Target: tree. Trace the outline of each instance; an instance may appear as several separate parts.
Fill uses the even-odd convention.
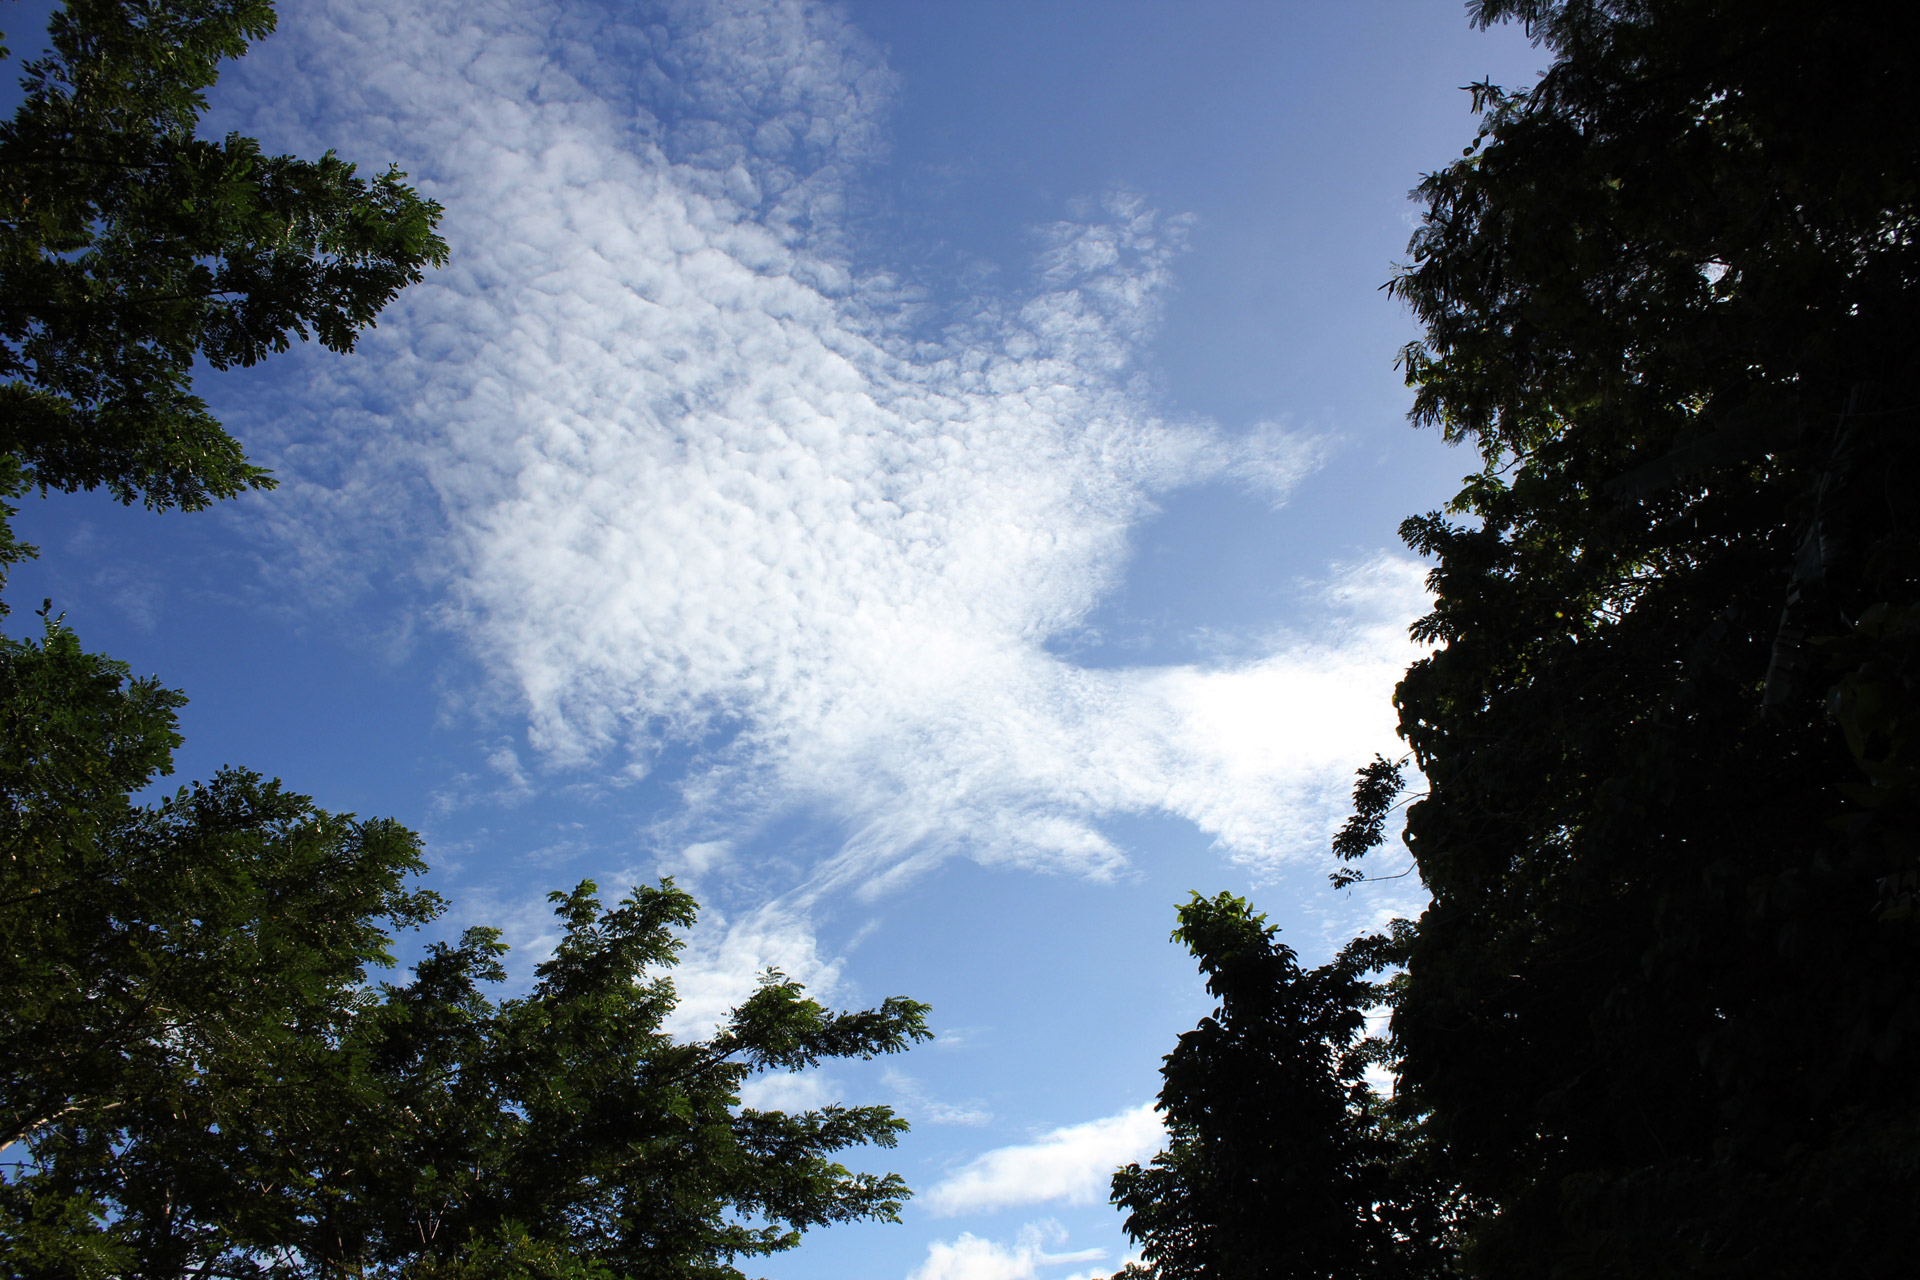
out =
[[[105,488],[122,502],[191,510],[272,482],[189,389],[196,358],[215,369],[250,365],[309,336],[344,352],[399,290],[445,260],[447,247],[435,232],[441,208],[406,186],[394,168],[368,182],[330,151],[317,161],[263,155],[257,141],[234,134],[217,143],[194,136],[217,65],[274,28],[269,0],[70,0],[48,24],[52,55],[26,65],[24,104],[0,131],[0,454],[12,460],[0,474],[4,494]],[[0,547],[0,566],[22,554],[10,537]]]
[[[1113,1176],[1112,1201],[1129,1213],[1124,1228],[1141,1247],[1145,1264],[1127,1272],[1144,1280],[1184,1280],[1202,1277],[1319,1280],[1327,1277],[1436,1278],[1444,1273],[1451,1250],[1450,1209],[1390,1101],[1375,1094],[1362,1073],[1388,1054],[1386,1042],[1364,1035],[1367,1012],[1386,998],[1384,989],[1366,978],[1390,962],[1403,936],[1376,935],[1356,939],[1330,964],[1302,971],[1295,954],[1245,901],[1225,893],[1208,900],[1196,893],[1180,910],[1175,935],[1196,957],[1220,1006],[1166,1056],[1159,1105],[1170,1142],[1147,1166],[1129,1165]]]
[[[179,696],[81,648],[52,618],[40,643],[0,640],[0,806],[7,860],[0,876],[0,1114],[15,1167],[0,1186],[0,1251],[13,1275],[322,1276],[327,1275],[737,1277],[732,1261],[793,1248],[805,1227],[860,1218],[894,1219],[908,1192],[896,1175],[852,1174],[829,1157],[848,1146],[893,1143],[905,1124],[884,1107],[832,1107],[796,1114],[739,1108],[740,1086],[752,1072],[898,1051],[927,1036],[924,1006],[897,997],[868,1012],[830,1013],[774,972],[710,1039],[678,1042],[661,1030],[675,999],[666,976],[696,906],[668,881],[602,911],[590,881],[554,898],[565,934],[528,995],[494,1004],[484,988],[504,977],[497,931],[470,929],[456,945],[432,945],[407,985],[368,985],[368,966],[390,964],[391,930],[426,923],[443,904],[404,882],[423,870],[414,835],[397,824],[329,814],[255,775],[234,770],[147,807],[128,797],[168,763]]]
[[[359,1040],[386,1106],[399,1112],[383,1130],[398,1137],[384,1157],[367,1163],[353,1228],[371,1262],[399,1274],[493,1276],[504,1257],[532,1249],[573,1260],[581,1273],[642,1277],[739,1277],[731,1262],[791,1249],[806,1227],[865,1218],[895,1221],[908,1192],[897,1175],[852,1174],[828,1157],[862,1143],[891,1147],[907,1125],[884,1106],[832,1107],[797,1114],[739,1108],[739,1087],[753,1071],[806,1069],[826,1058],[872,1058],[926,1039],[926,1006],[897,996],[866,1012],[830,1013],[806,997],[801,986],[774,970],[708,1041],[677,1042],[659,1029],[675,1000],[667,978],[637,979],[671,963],[681,944],[669,930],[693,923],[694,901],[665,881],[602,912],[590,882],[551,896],[566,932],[529,996],[494,1007],[479,996],[475,979],[497,979],[499,944],[493,930],[470,930],[456,947],[435,947],[408,987],[391,989]]]
[[[1476,21],[1520,20],[1556,57],[1529,91],[1473,87],[1483,126],[1468,153],[1419,187],[1427,210],[1395,289],[1426,329],[1404,357],[1418,421],[1478,446],[1485,464],[1447,508],[1404,525],[1408,543],[1434,557],[1435,608],[1414,633],[1437,647],[1398,687],[1401,731],[1431,789],[1410,808],[1406,838],[1433,900],[1413,936],[1394,1020],[1401,1083],[1457,1184],[1486,1211],[1470,1233],[1469,1270],[1482,1275],[1895,1275],[1911,1265],[1889,1224],[1920,1217],[1920,988],[1916,988],[1914,757],[1920,435],[1913,396],[1920,276],[1920,117],[1904,52],[1920,30],[1899,7],[1759,0],[1482,0]]]
[[[1428,787],[1409,806],[1405,838],[1433,901],[1394,949],[1406,971],[1389,991],[1397,1128],[1380,1160],[1423,1168],[1462,1274],[1484,1277],[1903,1277],[1913,1268],[1900,1223],[1920,1219],[1920,938],[1914,906],[1920,894],[1920,521],[1920,404],[1913,396],[1920,304],[1920,114],[1908,62],[1920,19],[1900,6],[1713,0],[1478,0],[1476,22],[1520,21],[1554,56],[1539,84],[1522,92],[1472,85],[1481,127],[1473,146],[1417,189],[1426,213],[1393,287],[1426,331],[1403,355],[1417,422],[1478,447],[1483,465],[1445,509],[1406,521],[1402,537],[1433,559],[1434,610],[1413,628],[1434,650],[1397,687],[1400,730]],[[1305,1129],[1261,1129],[1252,1082],[1178,1128],[1163,1178],[1119,1183],[1176,1242],[1236,1241],[1219,1270],[1298,1275],[1301,1256],[1347,1259],[1311,1274],[1359,1274],[1374,1226],[1347,1210],[1288,1215],[1285,1240],[1238,1228],[1236,1194],[1202,1183],[1212,1144],[1284,1132],[1281,1167],[1309,1165],[1353,1130],[1323,1098],[1340,1071],[1318,1066]],[[1352,861],[1380,842],[1403,777],[1383,758],[1364,770],[1337,853]],[[1302,978],[1276,965],[1275,1008],[1298,998]],[[1314,1059],[1294,1036],[1278,1055]]]
[[[151,680],[129,681],[125,665],[85,652],[58,619],[47,618],[42,642],[0,640],[0,955],[0,1135],[18,1166],[0,1190],[0,1237],[12,1266],[28,1274],[185,1274],[165,1261],[205,1228],[189,1212],[172,1217],[170,1244],[132,1237],[136,1220],[127,1197],[156,1193],[188,1206],[163,1171],[190,1158],[218,1162],[246,1129],[243,1116],[257,1110],[309,1120],[327,1113],[334,1099],[309,1087],[300,1065],[358,997],[366,965],[387,960],[384,926],[421,923],[439,909],[434,894],[405,891],[402,879],[420,868],[415,837],[394,823],[335,818],[251,774],[230,771],[151,807],[135,806],[128,796],[169,767],[180,696]],[[205,1181],[227,1183],[247,1165],[209,1168]],[[201,1125],[199,1140],[186,1142],[183,1128]]]

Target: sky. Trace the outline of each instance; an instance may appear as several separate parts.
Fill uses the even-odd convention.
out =
[[[670,874],[704,906],[678,972],[678,1033],[701,1035],[774,966],[841,1008],[902,994],[931,1003],[937,1040],[902,1056],[752,1081],[754,1105],[887,1102],[913,1123],[897,1150],[851,1153],[855,1167],[898,1170],[918,1192],[901,1223],[831,1227],[757,1269],[775,1280],[1088,1280],[1118,1268],[1129,1248],[1105,1191],[1113,1167],[1156,1151],[1159,1059],[1209,1007],[1191,960],[1167,936],[1189,892],[1248,894],[1310,964],[1359,931],[1422,906],[1412,879],[1331,891],[1327,845],[1359,766],[1396,748],[1391,701],[1426,572],[1394,536],[1401,518],[1441,505],[1474,460],[1411,428],[1394,356],[1416,329],[1383,290],[1414,225],[1408,190],[1472,139],[1466,83],[1530,84],[1543,56],[1514,30],[1474,31],[1456,0],[1081,2],[708,0],[302,0],[214,89],[206,126],[310,157],[331,147],[371,172],[395,162],[444,207],[451,261],[393,303],[350,356],[303,346],[253,369],[201,377],[199,390],[280,487],[194,516],[126,510],[95,494],[30,501],[17,523],[43,556],[13,575],[13,602],[50,598],[86,642],[188,693],[175,784],[235,763],[279,776],[329,809],[395,817],[419,830],[449,912],[428,937],[499,924],[521,982],[555,938],[544,895],[591,877],[609,894]]]

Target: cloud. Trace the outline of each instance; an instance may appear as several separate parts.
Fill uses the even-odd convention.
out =
[[[1119,1166],[1148,1158],[1159,1149],[1165,1135],[1152,1103],[1145,1103],[1103,1119],[1056,1129],[1033,1142],[999,1148],[984,1154],[925,1193],[923,1202],[935,1215],[944,1216],[1052,1201],[1083,1204],[1105,1201],[1111,1176]]]
[[[898,1096],[900,1108],[910,1119],[940,1125],[980,1126],[990,1122],[993,1114],[978,1099],[965,1103],[951,1103],[931,1097],[917,1079],[891,1066],[883,1072],[882,1082]]]
[[[1135,358],[1155,322],[1186,228],[1125,195],[1044,230],[1029,292],[971,299],[944,334],[919,333],[909,291],[845,214],[862,167],[884,152],[892,73],[837,7],[782,0],[624,6],[495,0],[318,0],[283,15],[282,31],[222,86],[228,122],[290,149],[398,159],[446,209],[453,264],[402,296],[350,361],[308,357],[228,410],[285,480],[261,512],[280,538],[283,566],[323,601],[379,586],[413,593],[483,664],[474,706],[521,717],[534,756],[498,766],[509,792],[540,770],[638,775],[670,748],[707,743],[676,782],[682,809],[652,833],[663,851],[734,848],[782,812],[824,812],[849,834],[785,910],[798,922],[822,894],[880,894],[948,855],[1109,878],[1127,865],[1101,824],[1114,815],[1159,811],[1191,819],[1236,858],[1263,865],[1320,848],[1353,768],[1392,738],[1386,693],[1411,654],[1401,630],[1419,598],[1417,567],[1385,560],[1337,572],[1316,591],[1322,615],[1237,665],[1085,670],[1049,651],[1126,573],[1129,529],[1180,486],[1237,482],[1279,501],[1316,465],[1323,444],[1268,424],[1242,436],[1166,414]]]
[[[1282,505],[1302,481],[1323,465],[1334,446],[1329,438],[1301,434],[1275,422],[1260,422],[1239,443],[1235,458],[1226,472],[1253,492],[1265,497],[1277,506]]]
[[[819,1071],[796,1073],[770,1073],[751,1078],[742,1088],[740,1099],[743,1107],[759,1110],[802,1111],[820,1109],[836,1101],[839,1096],[839,1084]]]
[[[1065,1231],[1051,1220],[1024,1226],[1012,1247],[966,1233],[951,1241],[932,1241],[926,1260],[910,1274],[909,1280],[1029,1280],[1042,1267],[1101,1260],[1106,1250],[1096,1248],[1066,1253],[1048,1253],[1042,1245],[1064,1241]],[[1088,1272],[1067,1280],[1092,1280],[1094,1273]]]
[[[656,865],[659,875],[672,876],[689,884],[698,884],[701,879],[711,873],[726,868],[734,859],[735,850],[729,841],[696,841],[658,859]]]
[[[827,1003],[840,983],[841,965],[822,956],[809,918],[777,900],[733,916],[711,908],[702,911],[671,974],[679,1002],[663,1028],[677,1038],[705,1037],[754,991],[762,975],[774,968],[805,985],[810,996]]]

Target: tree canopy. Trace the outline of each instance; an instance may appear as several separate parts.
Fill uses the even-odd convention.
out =
[[[11,492],[105,488],[121,501],[190,509],[271,483],[190,389],[196,359],[216,370],[253,364],[299,337],[345,352],[398,291],[446,258],[446,246],[436,233],[441,208],[403,183],[393,168],[368,181],[331,152],[316,160],[266,155],[252,138],[202,139],[195,130],[219,64],[273,29],[269,0],[70,0],[49,22],[50,55],[25,65],[23,106],[0,129],[0,447],[19,469]]]
[[[1521,21],[1554,57],[1534,87],[1472,86],[1479,137],[1416,191],[1426,211],[1393,288],[1425,329],[1403,355],[1417,422],[1478,448],[1483,464],[1445,509],[1407,520],[1402,536],[1433,561],[1434,608],[1413,630],[1435,648],[1397,688],[1400,729],[1427,787],[1409,806],[1405,838],[1433,902],[1405,938],[1389,1046],[1409,1142],[1451,1190],[1460,1271],[1483,1277],[1900,1275],[1912,1266],[1896,1223],[1920,1218],[1920,1021],[1916,743],[1920,454],[1914,368],[1920,296],[1920,120],[1908,58],[1920,20],[1899,7],[1758,0],[1482,0],[1476,22]],[[1343,857],[1375,843],[1398,780],[1385,760],[1363,773]]]
[[[1427,213],[1396,287],[1427,331],[1406,357],[1417,419],[1478,445],[1487,463],[1448,510],[1407,522],[1407,541],[1435,557],[1435,609],[1415,630],[1441,647],[1399,686],[1401,729],[1430,788],[1409,810],[1407,839],[1434,900],[1417,931],[1395,1020],[1403,1082],[1417,1093],[1464,1186],[1498,1207],[1476,1236],[1477,1267],[1494,1276],[1553,1267],[1590,1274],[1804,1274],[1846,1257],[1864,1275],[1893,1265],[1883,1223],[1914,1215],[1916,1111],[1906,1091],[1883,1088],[1920,1068],[1915,934],[1886,892],[1916,865],[1911,814],[1916,535],[1908,493],[1920,475],[1912,372],[1920,259],[1920,120],[1902,57],[1914,21],[1874,5],[1489,3],[1479,20],[1520,18],[1557,54],[1544,79],[1524,94],[1478,88],[1485,116],[1474,152],[1422,184]]]
[[[905,1124],[884,1107],[830,1107],[797,1114],[740,1107],[740,1087],[752,1073],[895,1052],[927,1037],[924,1006],[897,997],[867,1012],[830,1013],[776,972],[706,1040],[677,1040],[663,1028],[676,1003],[669,971],[696,907],[668,881],[603,908],[590,881],[552,898],[564,932],[526,995],[496,1001],[487,991],[505,977],[498,931],[482,928],[428,948],[408,983],[369,983],[368,967],[391,964],[391,930],[427,923],[444,904],[406,881],[423,870],[415,835],[393,822],[330,814],[254,774],[232,770],[145,807],[128,798],[167,762],[180,697],[84,650],[51,618],[42,642],[0,640],[0,846],[8,856],[0,881],[0,1110],[15,1166],[0,1185],[0,1253],[13,1274],[40,1276],[527,1276],[738,1277],[733,1262],[795,1247],[805,1227],[862,1218],[894,1219],[908,1194],[897,1176],[852,1173],[830,1157],[849,1146],[892,1145]]]
[[[1225,893],[1207,900],[1196,893],[1180,910],[1175,935],[1196,957],[1220,1006],[1166,1056],[1159,1102],[1170,1144],[1146,1166],[1128,1165],[1113,1177],[1113,1201],[1129,1214],[1124,1227],[1143,1247],[1143,1263],[1125,1274],[1167,1280],[1222,1278],[1416,1277],[1436,1274],[1448,1254],[1448,1205],[1404,1136],[1402,1120],[1363,1077],[1384,1056],[1385,1042],[1365,1034],[1367,1012],[1385,997],[1381,987],[1367,978],[1392,957],[1396,939],[1382,934],[1356,939],[1331,963],[1303,971],[1295,954],[1245,901]]]

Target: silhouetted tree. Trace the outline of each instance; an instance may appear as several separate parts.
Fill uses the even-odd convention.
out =
[[[1408,809],[1406,839],[1433,902],[1404,941],[1405,979],[1390,997],[1401,1159],[1418,1156],[1455,1212],[1460,1270],[1483,1277],[1907,1275],[1913,1263],[1901,1224],[1920,1218],[1920,928],[1920,763],[1920,397],[1920,92],[1909,65],[1920,17],[1904,6],[1752,0],[1480,0],[1476,22],[1520,21],[1554,56],[1540,83],[1520,91],[1472,86],[1482,125],[1473,146],[1418,188],[1426,213],[1393,287],[1426,330],[1403,354],[1417,422],[1478,448],[1484,464],[1446,508],[1405,522],[1404,539],[1433,559],[1434,608],[1413,633],[1436,648],[1398,686],[1400,729],[1428,788]],[[1376,843],[1399,780],[1384,759],[1362,781],[1343,857]],[[1295,1275],[1303,1245],[1248,1243],[1229,1265],[1248,1275]],[[1329,1211],[1320,1257],[1359,1247],[1370,1227]],[[1337,1117],[1284,1139],[1304,1162],[1344,1132]],[[1195,1201],[1191,1239],[1225,1231],[1232,1203]],[[1239,1141],[1229,1107],[1197,1122],[1220,1141]]]
[[[1521,93],[1476,86],[1484,124],[1470,154],[1422,183],[1426,215],[1395,287],[1427,331],[1405,354],[1417,420],[1478,446],[1486,463],[1445,511],[1406,522],[1408,543],[1434,557],[1435,608],[1414,633],[1439,647],[1398,688],[1401,729],[1431,790],[1409,809],[1407,839],[1434,900],[1415,934],[1395,1019],[1401,1077],[1462,1188],[1492,1209],[1473,1234],[1472,1270],[1489,1275],[1892,1275],[1908,1264],[1887,1223],[1920,1217],[1920,1117],[1910,1085],[1920,1076],[1920,935],[1906,916],[1916,862],[1914,739],[1920,420],[1913,388],[1920,287],[1920,114],[1904,54],[1920,30],[1907,10],[1863,4],[1485,0],[1478,21],[1519,19],[1556,54],[1541,83]]]
[[[1451,1206],[1428,1172],[1404,1119],[1364,1079],[1365,1069],[1389,1056],[1386,1042],[1365,1036],[1367,1015],[1386,995],[1369,977],[1390,960],[1401,937],[1371,936],[1355,940],[1332,962],[1309,971],[1244,900],[1225,893],[1181,906],[1174,938],[1192,951],[1219,1006],[1166,1057],[1158,1106],[1168,1130],[1169,1146],[1146,1166],[1128,1165],[1112,1179],[1113,1201],[1129,1213],[1124,1228],[1141,1245],[1144,1263],[1127,1274],[1164,1280],[1210,1277],[1285,1280],[1354,1277],[1400,1280],[1443,1275],[1451,1250]]]

